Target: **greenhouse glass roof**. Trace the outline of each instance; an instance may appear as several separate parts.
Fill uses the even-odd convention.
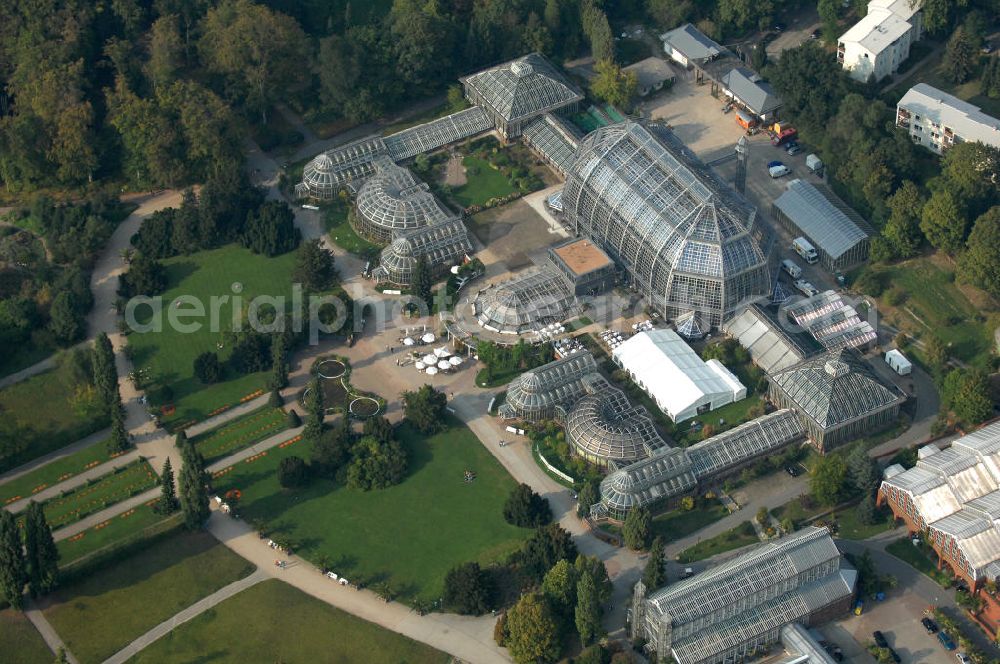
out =
[[[528,268],[507,281],[495,284],[479,292],[473,305],[475,314],[481,326],[494,332],[518,334],[536,331],[546,324],[566,320],[576,308],[576,301],[561,275],[549,267]]]
[[[521,418],[530,420],[543,419],[557,415],[563,416],[578,401],[587,394],[598,390],[606,383],[598,372],[597,364],[590,352],[580,352],[546,364],[541,367],[524,372],[508,385],[504,403],[498,411],[503,419],[516,419]]]
[[[461,79],[464,84],[476,92],[484,104],[493,109],[508,122],[529,117],[583,100],[583,95],[546,59],[540,53],[532,53],[521,58],[508,62]]]
[[[444,221],[454,216],[430,192],[427,184],[419,181],[408,169],[398,166],[385,156],[375,159],[376,172],[362,186],[357,197],[358,213],[367,223],[385,233],[409,230]]]
[[[464,139],[489,130],[493,128],[493,123],[481,107],[475,106],[456,113],[409,128],[385,137],[384,142],[391,157],[397,162]]]
[[[803,438],[805,433],[800,421],[792,409],[783,409],[743,424],[691,446],[686,450],[691,459],[694,471],[699,479],[720,473],[737,466],[748,460],[765,455]]]
[[[578,452],[588,457],[595,457],[617,463],[623,462],[628,463],[645,457],[667,444],[657,432],[645,409],[631,404],[623,391],[607,385],[607,388],[583,398],[574,406],[567,417],[566,428],[566,438]]]
[[[793,367],[774,373],[770,380],[801,411],[824,430],[889,406],[906,398],[895,388],[885,385],[865,364],[856,351],[846,348],[809,359]]]
[[[447,266],[460,260],[467,254],[473,252],[473,246],[462,220],[457,216],[428,226],[398,233],[396,237],[380,254],[380,262],[373,275],[376,281],[387,280],[395,283],[409,285],[410,279],[420,257],[424,258],[429,266],[433,269]]]
[[[774,206],[780,210],[825,253],[835,260],[871,235],[868,224],[852,209],[825,187],[814,185],[804,180],[794,179],[788,183],[786,191],[774,201]]]
[[[550,161],[563,173],[567,172],[572,162],[579,140],[574,131],[556,116],[548,113],[528,123],[524,128],[522,134],[526,142],[542,154]]]

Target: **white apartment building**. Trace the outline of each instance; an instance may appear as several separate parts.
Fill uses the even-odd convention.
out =
[[[955,143],[976,141],[1000,148],[1000,120],[982,112],[980,108],[924,83],[920,83],[912,87],[897,104],[897,126],[907,129],[913,141],[939,154]]]
[[[888,0],[871,0],[868,5],[868,13],[838,40],[838,62],[857,80],[864,82],[871,78],[878,81],[897,71],[901,63],[908,59],[911,45],[921,38],[922,30],[922,16],[918,0]]]

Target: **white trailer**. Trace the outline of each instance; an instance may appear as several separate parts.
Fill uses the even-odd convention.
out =
[[[912,371],[912,363],[897,349],[892,349],[885,353],[885,361],[898,375],[909,375]]]
[[[790,259],[784,259],[782,262],[782,268],[788,275],[794,279],[799,279],[802,274],[802,270],[795,262]]]
[[[806,157],[806,165],[809,170],[814,173],[818,173],[822,171],[824,165],[821,159],[814,153],[810,154]]]

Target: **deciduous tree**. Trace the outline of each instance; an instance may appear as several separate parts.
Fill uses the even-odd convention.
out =
[[[576,604],[577,583],[579,575],[573,564],[568,560],[563,559],[557,562],[544,576],[541,588],[543,593],[556,613],[567,618],[571,614]]]
[[[976,219],[967,241],[965,253],[960,257],[958,275],[962,281],[981,288],[995,297],[1000,297],[1000,206],[995,206]]]
[[[953,254],[962,248],[965,238],[968,223],[965,211],[960,203],[948,189],[942,189],[934,192],[922,211],[920,228],[930,243],[935,247]]]
[[[627,110],[631,107],[631,101],[636,92],[638,83],[636,74],[630,71],[625,72],[614,62],[610,60],[601,60],[596,63],[595,68],[596,75],[591,83],[591,91],[593,95],[600,99]]]
[[[428,434],[441,430],[446,426],[445,411],[447,403],[447,398],[445,394],[426,384],[414,391],[403,392],[404,415],[407,420],[422,433]]]
[[[810,492],[819,503],[830,506],[838,504],[842,498],[847,477],[847,466],[843,458],[839,455],[827,455],[820,458],[811,471],[810,484]]]
[[[634,550],[642,550],[648,545],[649,541],[651,525],[651,517],[650,512],[645,508],[639,507],[631,510],[627,516],[623,525],[622,532],[625,545]]]
[[[483,570],[477,562],[468,562],[452,568],[445,577],[443,603],[450,610],[463,615],[482,615],[492,606],[495,589],[492,577],[487,570]]]
[[[561,642],[558,623],[544,596],[536,591],[524,595],[507,613],[506,624],[507,637],[505,644],[517,664],[543,664],[557,661],[561,652]]]

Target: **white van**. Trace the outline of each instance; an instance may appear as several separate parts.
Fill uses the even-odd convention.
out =
[[[782,164],[770,167],[768,171],[771,178],[779,178],[789,174],[791,170],[786,166]]]
[[[796,237],[792,243],[792,247],[797,254],[801,257],[809,264],[815,264],[818,260],[818,253],[811,243],[803,237]]]
[[[783,259],[781,267],[792,279],[797,279],[801,277],[802,271],[800,267],[793,261],[789,259]]]

